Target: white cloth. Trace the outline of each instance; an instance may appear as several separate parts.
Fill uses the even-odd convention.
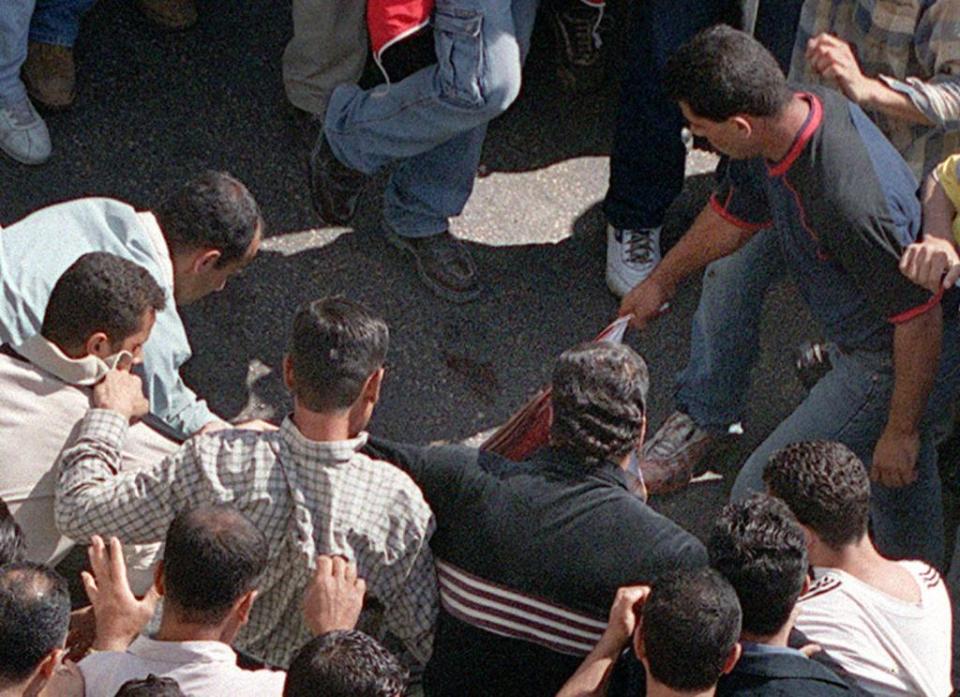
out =
[[[70,360],[41,337],[23,344],[38,364],[0,353],[0,494],[25,533],[28,559],[55,565],[73,545],[73,541],[61,535],[54,522],[55,462],[74,425],[90,407],[91,389],[68,384],[61,377],[82,378],[100,370],[102,361]],[[123,450],[122,469],[141,469],[154,464],[177,449],[178,444],[139,422],[132,427]],[[150,569],[160,549],[157,544],[125,548],[132,584],[141,593],[152,582]],[[46,349],[37,348],[37,341],[48,343]]]
[[[85,696],[90,697],[113,697],[123,684],[132,679],[142,679],[151,674],[176,680],[182,692],[189,697],[279,697],[282,693],[286,674],[281,671],[266,670],[250,671],[241,669],[236,665],[237,655],[226,643],[214,641],[165,642],[139,636],[125,652],[105,652],[92,654],[77,664],[85,681]]]
[[[925,563],[917,561],[900,561],[900,565],[912,576],[920,591],[920,602],[911,603],[892,597],[838,569],[814,568],[815,582],[798,603],[800,612],[796,625],[812,642],[820,645],[846,669],[862,688],[875,695],[903,697],[946,697],[951,694],[951,607],[946,587],[939,574]]]

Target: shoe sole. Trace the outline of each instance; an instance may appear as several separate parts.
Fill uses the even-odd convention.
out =
[[[413,256],[416,262],[417,273],[422,283],[441,299],[457,304],[465,304],[477,300],[481,295],[482,289],[478,288],[472,291],[459,292],[453,291],[437,283],[424,272],[420,259],[413,246],[402,237],[393,232],[387,231],[385,235],[386,241],[394,247]]]
[[[50,155],[40,160],[29,160],[9,150],[2,144],[0,144],[0,151],[1,151],[12,159],[21,164],[29,166],[37,166],[45,164],[50,159]]]

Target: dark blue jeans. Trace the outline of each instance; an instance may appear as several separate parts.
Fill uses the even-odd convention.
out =
[[[740,8],[737,0],[643,0],[632,4],[631,23],[626,39],[627,54],[621,86],[620,103],[610,162],[610,181],[604,207],[607,219],[612,225],[622,228],[652,227],[662,224],[665,212],[683,187],[686,150],[679,136],[684,122],[678,106],[664,96],[662,85],[663,68],[671,55],[699,31],[714,24],[735,18]],[[802,0],[762,0],[756,26],[756,37],[772,51],[786,72],[789,65]]]

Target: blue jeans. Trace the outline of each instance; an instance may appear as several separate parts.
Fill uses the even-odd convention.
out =
[[[0,16],[0,106],[9,106],[27,98],[26,90],[20,78],[20,71],[27,55],[28,36],[30,41],[68,46],[73,46],[78,34],[80,18],[92,5],[94,0],[18,0],[4,0]]]
[[[324,132],[333,152],[343,164],[370,175],[390,164],[396,163],[385,193],[384,215],[386,226],[404,237],[425,237],[446,231],[449,217],[459,215],[471,194],[488,122],[505,111],[519,94],[522,64],[527,52],[539,0],[437,0],[433,25],[438,63],[419,71],[395,84],[364,90],[352,84],[339,85],[333,93],[326,114]]]
[[[665,212],[683,187],[686,150],[680,137],[683,120],[677,105],[665,97],[662,86],[663,69],[669,57],[700,30],[728,18],[737,3],[730,0],[643,0],[633,3],[616,128],[610,160],[610,182],[604,205],[605,216],[613,226],[623,228],[654,227],[662,224]],[[760,4],[756,28],[756,37],[772,51],[785,71],[789,65],[802,0],[763,0]]]

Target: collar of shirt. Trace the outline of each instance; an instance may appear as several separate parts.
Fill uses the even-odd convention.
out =
[[[339,441],[316,441],[306,438],[293,421],[292,416],[288,415],[283,421],[280,430],[280,441],[292,457],[294,462],[321,462],[332,465],[347,464],[354,458],[359,450],[367,444],[368,434],[363,432],[351,439]]]
[[[112,355],[105,361],[94,355],[89,355],[83,358],[75,359],[68,356],[56,345],[40,335],[35,335],[13,348],[15,352],[27,360],[36,367],[52,375],[67,384],[87,386],[93,385],[100,381],[108,371],[114,368],[124,356],[131,356],[128,352],[123,351]]]
[[[161,229],[153,213],[146,211],[137,213],[138,217],[144,228],[150,241],[156,252],[155,259],[160,267],[166,281],[170,288],[174,288],[174,278],[172,258],[169,248]]]
[[[746,641],[740,641],[744,654],[765,655],[790,655],[806,657],[801,651],[790,647],[784,647]]]
[[[128,647],[127,652],[142,659],[159,662],[181,665],[193,663],[225,663],[236,665],[237,656],[233,649],[227,644],[217,641],[187,641],[179,642],[155,640],[141,635]]]
[[[622,468],[612,461],[606,460],[591,469],[584,463],[583,458],[567,449],[551,447],[542,448],[534,457],[544,469],[560,473],[566,476],[577,478],[583,478],[590,476],[598,478],[608,483],[616,485],[625,489],[629,489]]]

